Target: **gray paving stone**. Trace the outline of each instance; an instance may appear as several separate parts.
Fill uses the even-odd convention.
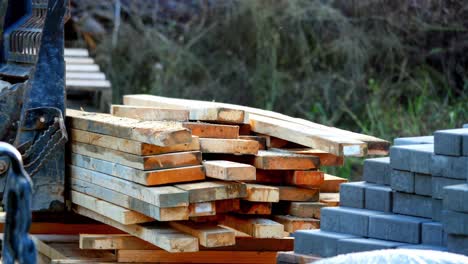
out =
[[[321,209],[321,230],[331,232],[335,232],[348,234],[367,237],[368,233],[369,221],[369,217],[374,215],[385,214],[382,212],[362,209],[342,207],[325,207]]]
[[[430,220],[423,218],[392,214],[388,214],[384,215],[377,215],[369,217],[369,232],[368,237],[386,240],[396,241],[400,242],[417,244],[421,242],[421,224]]]
[[[418,244],[414,245],[408,244],[410,245],[404,245],[397,248],[404,249],[408,249],[425,250],[441,251],[445,252],[449,250],[447,248],[442,246],[438,246],[423,244]]]
[[[465,184],[453,185],[447,186],[443,188],[443,208],[447,210],[451,210],[461,212],[468,213],[468,185],[466,182]]]
[[[372,183],[387,185],[390,185],[390,173],[391,175],[390,158],[388,157],[383,157],[379,158],[366,159],[364,162],[363,173],[363,180]]]
[[[392,196],[393,192],[391,188],[387,186],[379,185],[374,186],[367,186],[365,189],[365,208],[371,210],[381,211],[386,212],[392,212],[392,204],[393,200]]]
[[[468,255],[468,236],[449,234],[447,240],[447,247],[449,252],[466,255]]]
[[[432,197],[438,199],[443,199],[444,191],[444,187],[453,185],[457,185],[462,184],[467,182],[464,180],[447,178],[443,177],[432,177]]]
[[[433,148],[433,144],[421,144],[417,145],[412,145],[394,146],[390,148],[390,154],[391,166],[393,169],[404,170],[408,171],[421,173],[426,174],[430,174],[430,164],[432,161]]]
[[[363,208],[366,206],[364,205],[365,199],[365,187],[368,186],[372,185],[372,184],[361,181],[362,182],[354,182],[342,183],[340,186],[340,204],[341,206],[357,208]]]
[[[323,257],[331,257],[337,255],[337,245],[339,240],[350,238],[357,238],[356,236],[344,234],[330,232],[326,232],[321,230],[298,230],[293,235],[295,240],[294,243],[294,252],[300,254],[306,254],[317,255]]]
[[[419,217],[432,218],[432,197],[404,193],[400,192],[395,192],[393,195],[393,212],[395,213]]]
[[[410,193],[414,193],[415,189],[414,187],[415,185],[415,173],[407,171],[393,169],[391,173],[390,185],[393,190]]]
[[[403,145],[408,145],[427,144],[433,144],[434,142],[434,137],[432,136],[421,136],[417,137],[403,137],[394,139],[394,145],[398,146]]]
[[[442,213],[442,222],[444,229],[448,234],[467,235],[468,235],[468,214],[453,211],[447,210],[443,210]]]
[[[347,239],[343,239],[338,241],[337,248],[337,254],[346,254],[356,252],[370,251],[375,250],[396,248],[400,246],[407,245],[409,244],[398,242],[384,240],[368,238],[351,238]]]
[[[432,220],[437,221],[441,221],[442,217],[442,216],[443,204],[442,206],[443,201],[440,199],[434,199],[433,197],[432,202]]]
[[[428,222],[422,224],[422,244],[425,244],[439,246],[446,246],[447,239],[447,235],[444,231],[443,226],[440,222]]]
[[[430,170],[432,175],[434,176],[465,180],[468,179],[468,157],[458,157],[438,155],[432,155],[432,162],[430,166]]]
[[[423,174],[417,173],[415,175],[415,193],[419,195],[430,196],[432,196],[432,176],[427,174]]]
[[[468,128],[461,128],[459,129],[439,130],[434,133],[434,153],[441,155],[457,156],[461,156],[463,153],[464,136],[468,136]],[[468,145],[468,142],[464,143]]]

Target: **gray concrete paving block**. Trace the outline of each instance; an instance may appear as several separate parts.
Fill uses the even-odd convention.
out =
[[[448,234],[467,235],[468,235],[468,214],[453,211],[447,210],[443,210],[442,213],[442,222],[444,229]]]
[[[468,136],[468,128],[462,128],[458,129],[439,130],[434,133],[434,153],[441,155],[457,156],[461,156],[463,153],[463,147],[464,141],[463,143],[464,136]]]
[[[394,139],[394,145],[398,146],[403,145],[408,145],[427,144],[433,144],[434,142],[434,137],[432,136],[420,136],[416,137],[403,137]]]
[[[392,214],[387,214],[383,215],[377,215],[369,217],[369,232],[368,237],[379,239],[395,241],[409,243],[417,244],[421,242],[421,224],[430,220],[423,218]]]
[[[442,223],[438,222],[428,222],[422,224],[422,244],[425,244],[439,246],[446,246],[447,239],[447,235],[444,231]]]
[[[370,251],[375,250],[396,248],[400,246],[407,245],[409,244],[398,242],[384,240],[368,238],[351,238],[347,239],[343,239],[338,241],[337,248],[337,254],[346,254],[356,252]]]
[[[432,220],[440,222],[442,218],[443,202],[441,199],[434,199],[433,197],[432,202]]]
[[[462,184],[446,186],[443,188],[443,208],[447,210],[451,210],[461,212],[468,213],[468,184]]]
[[[430,174],[430,164],[432,161],[433,148],[434,144],[420,144],[418,145],[410,145],[394,146],[390,148],[390,153],[391,167],[394,169],[403,170],[421,173],[426,174]]]
[[[368,235],[369,217],[374,215],[385,214],[382,212],[362,209],[343,207],[325,207],[321,209],[321,230],[325,231],[342,233],[360,236],[364,236],[364,237]]]
[[[393,195],[393,212],[400,214],[420,217],[431,218],[433,213],[432,210],[432,197],[404,193],[400,192],[395,192]]]
[[[444,191],[444,187],[453,185],[457,185],[462,184],[467,182],[464,180],[447,178],[443,177],[432,177],[432,197],[438,199],[443,199]]]
[[[410,193],[414,193],[415,189],[414,187],[415,185],[415,174],[416,173],[407,171],[393,169],[391,173],[390,184],[391,188],[396,191],[398,191]]]
[[[326,232],[321,230],[298,230],[293,235],[295,240],[294,243],[294,252],[300,254],[306,254],[317,255],[323,257],[331,257],[337,255],[337,244],[339,240],[351,238],[357,238],[356,236],[344,234],[330,232]]]
[[[450,178],[457,179],[461,179],[465,180],[468,179],[468,157],[458,157],[438,155],[432,155],[432,162],[430,165],[430,171],[433,176]]]
[[[381,185],[375,186],[369,186],[365,188],[365,208],[371,210],[381,211],[386,212],[392,212],[392,204],[393,200],[392,196],[393,192],[390,187]]]
[[[360,181],[362,182],[354,182],[342,183],[340,186],[340,204],[341,206],[357,208],[364,208],[365,196],[365,187],[368,186],[373,185],[371,184],[366,182]]]
[[[383,157],[379,158],[366,159],[364,162],[363,173],[363,180],[372,183],[387,185],[390,185],[390,175],[391,171],[390,162],[390,157]]]
[[[415,175],[415,193],[419,195],[430,196],[432,196],[432,179],[431,175],[427,174],[423,174],[417,173]]]
[[[447,247],[449,252],[466,255],[468,255],[468,236],[459,235],[449,234],[447,240]]]

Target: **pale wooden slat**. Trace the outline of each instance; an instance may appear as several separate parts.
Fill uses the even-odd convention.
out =
[[[140,120],[145,121],[189,121],[189,111],[180,109],[161,108],[153,107],[130,106],[126,105],[111,105],[111,114],[115,116],[131,118]]]
[[[222,180],[231,181],[255,180],[256,176],[256,170],[253,166],[246,164],[228,161],[220,160],[212,160],[210,161],[204,161],[203,164],[205,171],[207,177],[214,178]]]

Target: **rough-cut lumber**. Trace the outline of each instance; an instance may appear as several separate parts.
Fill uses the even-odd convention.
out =
[[[344,158],[341,156],[334,155],[330,153],[318,149],[304,148],[272,148],[269,150],[275,151],[305,155],[309,155],[318,157],[320,160],[320,165],[323,166],[340,166],[344,165]]]
[[[214,247],[229,246],[235,244],[235,233],[228,229],[219,226],[215,224],[207,223],[195,223],[187,221],[182,222],[178,221],[173,221],[169,223],[171,227],[180,231],[191,235],[198,238],[200,245],[211,248]]]
[[[201,180],[205,179],[205,175],[203,165],[166,169],[146,171],[136,169],[111,162],[77,154],[71,153],[70,161],[72,165],[107,174],[130,181],[142,184],[148,186],[162,185],[164,184],[186,182]]]
[[[76,204],[88,209],[96,212],[102,215],[120,223],[125,225],[132,224],[142,223],[155,221],[155,219],[142,214],[102,200],[96,198],[76,191],[71,190],[71,199],[72,203]]]
[[[210,202],[191,203],[189,206],[189,217],[194,217],[205,216],[216,215],[217,210],[216,209],[216,202],[214,201],[208,201]]]
[[[229,109],[229,108],[213,106],[207,106],[203,103],[197,102],[192,103],[192,101],[190,100],[166,98],[148,95],[126,95],[123,99],[124,105],[150,106],[157,107],[164,107],[190,110],[190,120],[210,121],[226,123],[241,124],[246,123],[246,116],[244,110]],[[158,100],[159,97],[163,100]]]
[[[80,214],[95,220],[112,226],[144,240],[169,252],[194,252],[198,251],[198,239],[192,236],[184,234],[171,228],[166,227],[160,224],[153,223],[145,224],[123,225],[119,223],[87,209],[79,206],[75,206],[74,211]]]
[[[321,208],[322,208],[326,206],[326,204],[319,202],[291,202],[287,210],[287,214],[290,215],[299,217],[312,218],[320,219],[320,214]]]
[[[270,151],[257,151],[259,152],[255,155],[254,166],[259,169],[270,170],[305,170],[316,169],[319,165],[319,158],[313,156],[307,155],[301,155]]]
[[[237,211],[240,209],[240,199],[228,199],[226,200],[219,200],[215,201],[216,203],[216,213],[218,214]]]
[[[186,128],[190,129],[192,135],[197,136],[201,138],[213,138],[234,139],[239,139],[239,126],[233,125],[212,124],[208,123],[196,122],[184,122],[183,125]]]
[[[65,48],[64,51],[64,56],[67,57],[89,57],[89,53],[87,49],[71,48]]]
[[[106,77],[104,73],[100,72],[89,73],[75,72],[66,72],[66,80],[106,80]]]
[[[257,184],[253,184],[250,183],[246,184],[246,190],[247,194],[245,198],[242,199],[253,202],[278,202],[279,200],[279,189],[276,187],[269,186]]]
[[[235,212],[239,214],[252,215],[270,215],[272,212],[272,203],[268,202],[253,202],[242,200],[240,202],[240,208]]]
[[[188,143],[191,141],[191,134],[189,130],[182,127],[181,123],[170,122],[140,121],[133,119],[117,117],[107,114],[91,113],[69,109],[67,109],[66,114],[69,127],[96,133],[133,140],[161,146],[167,146]]]
[[[222,224],[240,231],[257,238],[284,238],[284,227],[280,224],[269,219],[259,218],[243,217],[239,216],[227,215],[222,222]]]
[[[162,250],[157,251],[153,250],[120,250],[117,252],[118,262],[146,262],[169,263],[248,263],[256,263],[260,264],[264,263],[267,264],[275,263],[276,256],[276,252],[260,251],[202,251],[191,253],[184,253],[172,254]]]
[[[328,206],[339,206],[340,202],[340,194],[338,193],[320,193],[319,200],[320,202],[325,204]]]
[[[70,137],[71,141],[74,141],[106,148],[128,153],[143,156],[177,152],[200,150],[200,144],[197,136],[192,136],[192,140],[188,143],[174,145],[163,147],[155,145],[137,141],[121,138],[101,134],[75,129],[70,129]]]
[[[285,178],[285,183],[291,185],[299,185],[314,186],[319,187],[324,181],[324,172],[311,170],[307,170],[309,171],[295,171],[288,173]]]
[[[110,149],[87,144],[76,142],[71,142],[71,152],[94,158],[117,163],[126,166],[141,170],[147,170],[166,169],[178,167],[201,165],[201,153],[197,151],[170,153],[146,156],[140,156]]]
[[[38,234],[45,235],[43,234],[64,235],[75,235],[79,233],[84,233],[89,232],[89,233],[112,234],[119,234],[124,232],[120,230],[110,226],[99,223],[97,224],[93,223],[93,224],[88,223],[86,224],[67,224],[55,222],[32,222],[29,231],[30,234]],[[3,232],[4,224],[0,222],[0,232],[4,233]]]
[[[298,201],[311,202],[315,202],[319,201],[319,193],[320,193],[318,188],[302,188],[290,186],[277,186],[279,190],[279,199],[283,201]]]
[[[241,135],[240,134],[239,139],[248,140],[253,140],[258,142],[259,144],[259,150],[266,150],[268,145],[268,138],[265,136],[259,136],[245,135]]]
[[[218,153],[233,154],[254,155],[259,152],[259,142],[251,140],[235,139],[230,139],[200,138],[200,148],[203,153]]]
[[[186,110],[176,109],[163,108],[149,107],[133,106],[123,105],[111,105],[111,114],[115,116],[135,119],[143,121],[189,121],[189,111]]]
[[[148,187],[144,186],[124,180],[101,173],[95,171],[89,170],[71,165],[69,165],[70,173],[71,177],[77,179],[91,183],[106,188],[116,191],[157,206],[160,207],[169,207],[188,206],[188,192],[172,186],[156,187]]]
[[[328,193],[339,192],[340,188],[340,184],[343,183],[348,182],[348,180],[344,178],[339,177],[327,174],[325,174],[324,177],[324,181],[320,186],[320,191],[323,192]]]
[[[141,213],[161,221],[187,220],[189,217],[189,210],[187,206],[163,208],[154,205],[115,191],[84,181],[72,177],[71,182],[71,189],[93,196],[102,200],[104,200]]]
[[[212,160],[210,161],[204,161],[203,164],[205,171],[207,177],[230,181],[255,180],[256,176],[256,168],[250,165],[246,164],[228,161],[220,160]]]
[[[245,184],[237,182],[210,181],[209,181],[195,183],[179,184],[174,186],[187,192],[188,192],[189,200],[190,203],[204,202],[208,201],[223,200],[228,199],[241,198],[246,196],[246,188]]]
[[[285,215],[276,215],[278,216],[274,216],[274,220],[284,226],[284,230],[291,233],[295,232],[296,230],[311,229],[319,229],[320,227],[320,220],[312,218],[306,218],[293,216]]]
[[[256,172],[256,178],[255,182],[260,183],[274,184],[278,185],[285,184],[286,177],[291,173],[291,171],[283,170],[267,170],[257,169]]]

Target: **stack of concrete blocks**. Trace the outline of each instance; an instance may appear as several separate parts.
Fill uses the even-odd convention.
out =
[[[432,171],[434,179],[438,181],[435,187],[437,190],[441,189],[437,198],[442,198],[442,209],[441,214],[437,216],[441,219],[445,231],[448,235],[447,242],[448,251],[468,255],[468,187],[467,183],[468,177],[468,128],[463,129],[441,130],[434,133],[434,151]]]

